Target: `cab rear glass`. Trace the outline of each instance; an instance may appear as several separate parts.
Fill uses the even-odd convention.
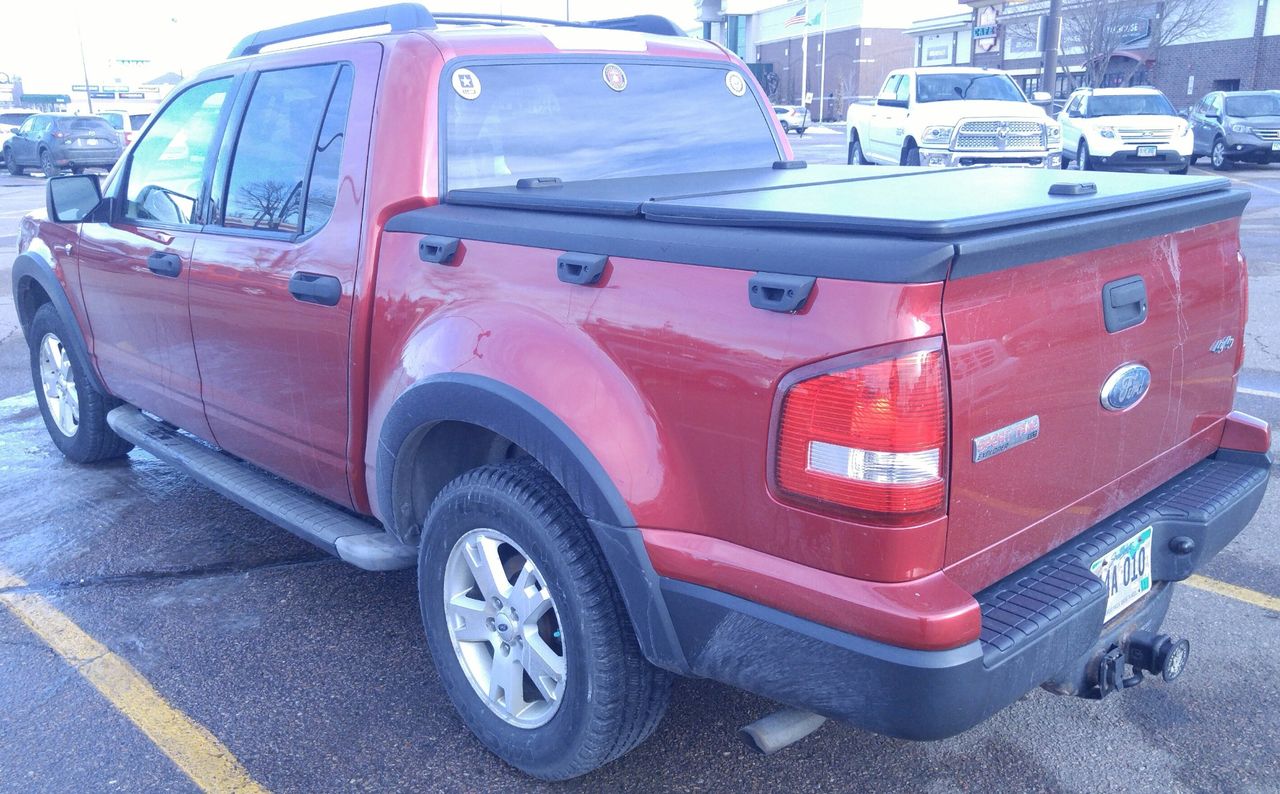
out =
[[[441,87],[445,117],[445,189],[514,185],[522,177],[555,177],[563,181],[710,171],[770,165],[782,156],[773,131],[772,108],[759,100],[748,76],[727,66],[603,62],[468,64],[444,75]]]

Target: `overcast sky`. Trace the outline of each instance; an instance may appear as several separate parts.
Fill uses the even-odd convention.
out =
[[[83,35],[90,82],[107,82],[111,59],[144,59],[152,62],[148,66],[115,70],[125,82],[140,82],[171,70],[188,74],[225,58],[235,42],[250,32],[307,18],[377,5],[379,0],[107,0],[6,0],[0,23],[0,71],[23,77],[26,91],[65,91],[68,84],[84,82],[75,25],[77,15]],[[686,28],[696,25],[695,0],[568,0],[569,13],[572,19],[595,19],[643,13],[663,14]],[[529,16],[565,18],[566,0],[459,0],[428,2],[426,6],[475,12],[500,12]],[[935,11],[939,0],[863,0],[868,3],[892,3],[897,7],[921,6],[925,16]],[[779,0],[727,0],[732,11],[747,11],[781,4]]]

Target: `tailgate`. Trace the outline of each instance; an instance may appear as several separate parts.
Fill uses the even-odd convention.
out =
[[[952,464],[946,561],[968,587],[981,587],[1049,551],[1216,449],[1222,417],[1231,410],[1243,328],[1244,264],[1238,253],[1238,218],[1229,218],[1191,229],[1166,232],[1089,251],[952,279],[945,288],[943,308],[952,397]],[[1144,370],[1150,374],[1144,393]]]

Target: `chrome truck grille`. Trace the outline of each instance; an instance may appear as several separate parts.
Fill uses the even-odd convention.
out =
[[[1142,144],[1167,145],[1171,142],[1173,135],[1173,129],[1149,129],[1121,128],[1117,131],[1122,141],[1127,144]]]
[[[1001,120],[971,120],[962,122],[957,129],[953,147],[954,151],[1037,151],[1046,149],[1045,128],[1041,122],[1018,120],[1009,121]]]

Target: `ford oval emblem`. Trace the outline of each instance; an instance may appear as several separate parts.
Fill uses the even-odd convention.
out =
[[[1114,371],[1103,384],[1101,391],[1101,403],[1104,408],[1113,411],[1123,411],[1131,408],[1141,401],[1148,391],[1151,383],[1151,374],[1148,368],[1139,364],[1125,364]]]

